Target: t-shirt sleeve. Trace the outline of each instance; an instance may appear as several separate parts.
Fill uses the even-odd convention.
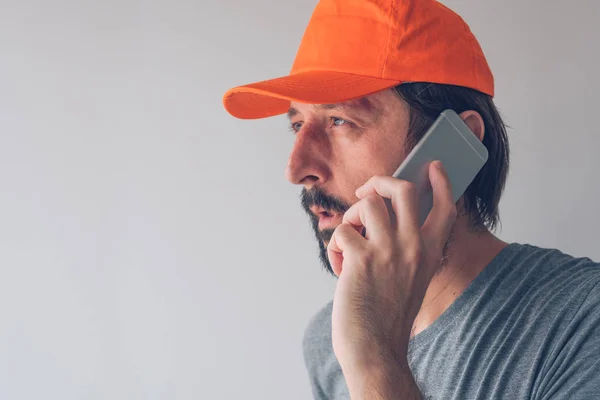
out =
[[[543,378],[539,399],[548,400],[585,400],[600,399],[600,283],[595,283],[561,336],[556,354],[553,358],[551,367]]]

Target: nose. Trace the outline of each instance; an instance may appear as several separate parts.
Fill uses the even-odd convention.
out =
[[[308,189],[317,184],[322,185],[329,177],[329,170],[327,164],[327,158],[328,144],[312,132],[304,128],[302,131],[297,133],[295,143],[289,158],[285,173],[288,181],[294,184],[302,184]]]

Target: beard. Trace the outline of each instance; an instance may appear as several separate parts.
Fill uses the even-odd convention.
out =
[[[333,235],[335,228],[319,230],[319,217],[312,213],[310,207],[318,207],[330,213],[337,213],[344,214],[352,205],[339,198],[328,194],[319,188],[314,187],[309,190],[303,188],[300,195],[301,205],[308,216],[319,247],[319,256],[323,269],[334,277],[336,277],[329,261],[327,250],[327,245]],[[456,239],[455,223],[451,228],[449,236],[444,245],[440,266],[435,274],[437,275],[447,263],[452,245]],[[464,208],[459,207],[459,216],[464,215]]]
[[[309,190],[303,188],[300,195],[301,205],[309,217],[319,248],[319,257],[324,270],[334,276],[335,275],[328,258],[327,249],[327,245],[331,238],[335,230],[334,228],[319,230],[319,217],[312,213],[310,207],[318,207],[330,213],[338,213],[343,214],[349,209],[351,205],[339,198],[328,194],[319,188],[314,187]]]

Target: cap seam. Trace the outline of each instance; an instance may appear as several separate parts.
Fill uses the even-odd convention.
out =
[[[390,12],[388,16],[388,21],[389,27],[388,32],[388,36],[384,50],[385,52],[383,60],[383,64],[380,77],[382,78],[384,77],[387,65],[389,52],[390,51],[389,47],[393,28],[393,24],[391,23],[392,15],[395,15],[395,12],[396,0],[393,0],[391,5],[390,8]]]
[[[390,81],[402,81],[398,79],[389,78],[385,78],[382,76],[376,76],[376,75],[353,73],[336,69],[312,69],[308,68],[306,69],[300,69],[296,71],[292,74],[286,75],[289,76],[297,75],[299,74],[313,72],[331,72],[349,75],[360,77],[380,79]]]
[[[475,46],[475,44],[473,40],[469,40],[472,54],[472,61],[471,65],[473,76],[474,77],[477,88],[481,88],[480,80],[477,72],[477,68],[475,67],[476,63],[476,59],[477,53]],[[461,19],[462,24],[468,36],[474,36],[470,29],[464,20]]]
[[[365,20],[377,23],[377,24],[381,24],[382,23],[378,20],[373,18],[369,18],[355,15],[337,15],[331,14],[333,15],[324,15],[316,17],[313,17],[312,21],[313,20],[319,20],[328,19],[332,18],[337,19],[341,17],[344,18],[354,18],[362,20]],[[396,0],[394,0],[395,3]]]

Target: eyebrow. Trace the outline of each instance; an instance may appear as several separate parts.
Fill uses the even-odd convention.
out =
[[[296,115],[298,114],[298,110],[292,107],[290,107],[287,113],[288,120],[289,119],[290,119]]]
[[[336,110],[340,109],[346,111],[357,111],[361,113],[371,113],[375,108],[372,103],[368,98],[364,97],[358,99],[339,103],[327,104],[320,104],[314,105],[315,108],[325,110]],[[298,114],[300,112],[296,109],[291,106],[287,113],[288,119],[290,119]]]

